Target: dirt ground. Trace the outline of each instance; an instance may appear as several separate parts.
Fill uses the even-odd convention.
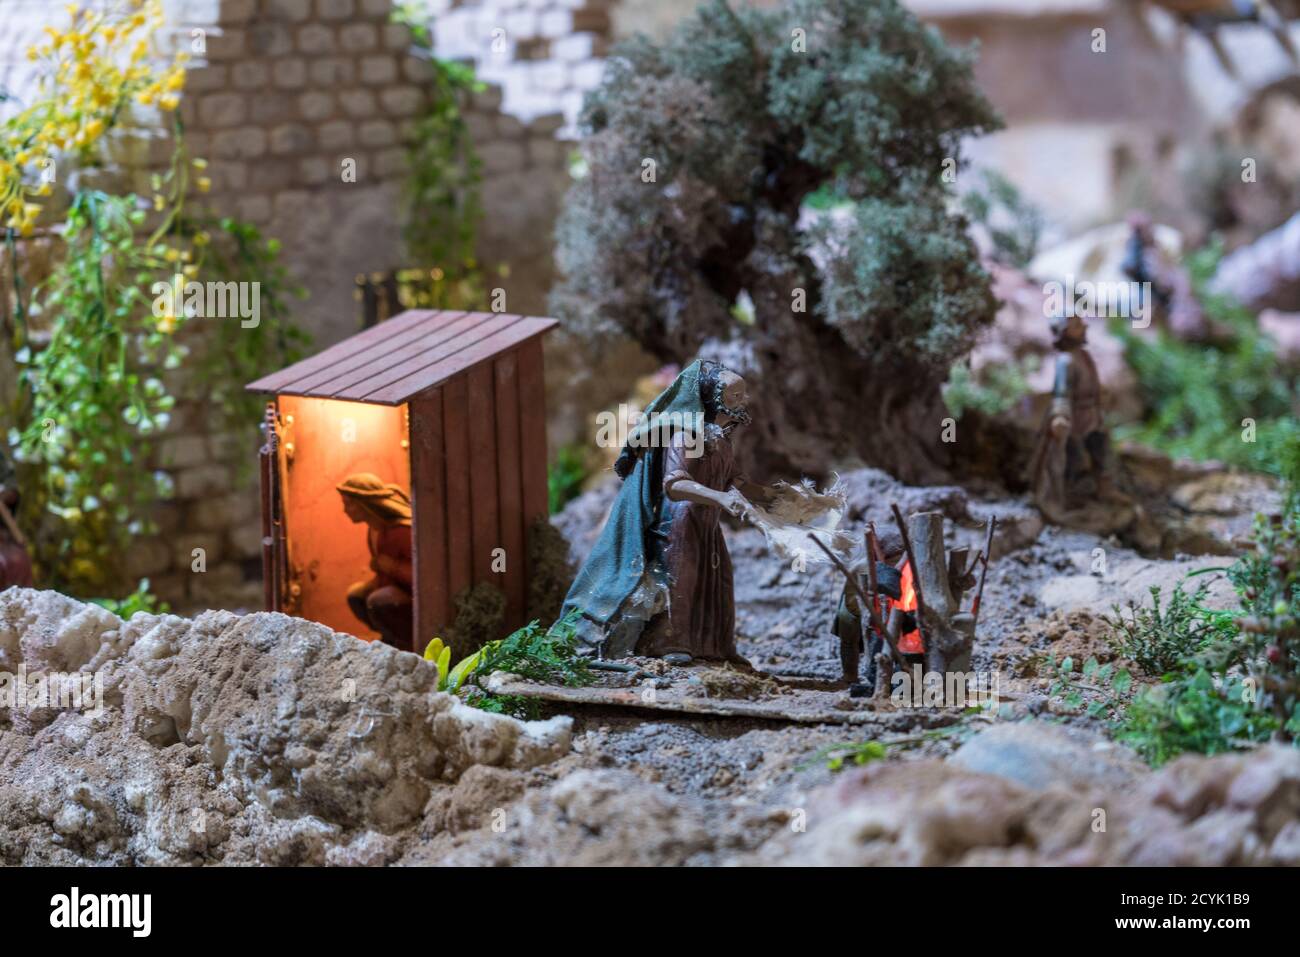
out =
[[[975,500],[959,489],[907,489],[870,470],[849,474],[852,521],[883,523],[890,500],[909,511],[936,507],[947,515],[951,540],[976,546],[989,513],[1000,519],[977,635],[973,669],[998,673],[1004,695],[998,708],[969,713],[920,708],[874,708],[833,686],[840,666],[828,626],[841,583],[829,565],[795,568],[769,555],[758,532],[736,528],[727,533],[735,567],[739,648],[758,672],[640,662],[646,674],[603,679],[635,696],[655,688],[651,702],[549,705],[536,723],[485,714],[433,690],[436,669],[419,658],[281,615],[208,612],[194,620],[141,614],[128,622],[55,593],[13,589],[0,594],[0,670],[95,671],[105,676],[103,711],[0,712],[0,863],[213,864],[564,864],[1300,863],[1300,751],[1278,747],[1213,759],[1185,757],[1154,773],[1105,736],[1105,722],[1061,708],[1050,694],[1045,658],[1113,656],[1100,616],[1158,586],[1168,590],[1189,571],[1227,565],[1215,555],[1154,559],[1092,534],[1046,526],[1022,500]],[[573,503],[555,520],[579,556],[589,548],[611,496],[602,488]],[[654,710],[675,695],[681,700],[805,709],[802,721]],[[857,767],[853,749],[870,739],[887,745],[887,757]],[[816,707],[863,719],[858,725],[808,719]],[[1215,580],[1210,600],[1230,602],[1231,588]],[[1215,520],[1230,522],[1221,500]]]

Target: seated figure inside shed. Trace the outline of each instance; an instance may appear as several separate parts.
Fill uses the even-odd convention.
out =
[[[376,474],[358,473],[349,477],[336,488],[342,497],[344,511],[353,523],[366,523],[371,576],[349,586],[347,597],[349,608],[362,623],[379,632],[384,642],[404,650],[410,650],[413,632],[411,503],[407,494],[399,485],[383,482]]]

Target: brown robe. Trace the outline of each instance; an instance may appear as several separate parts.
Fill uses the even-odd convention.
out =
[[[413,606],[411,572],[412,550],[412,530],[410,525],[392,525],[380,530],[368,529],[367,541],[372,558],[371,567],[375,573],[370,579],[355,583],[348,590],[347,600],[350,608],[357,619],[380,633],[384,642],[404,650],[413,650]],[[379,571],[377,560],[381,555],[393,561],[389,571]]]
[[[653,657],[681,651],[698,658],[725,659],[736,657],[733,570],[720,523],[722,510],[715,506],[669,499],[668,492],[677,481],[690,480],[717,491],[729,490],[738,477],[732,447],[726,436],[721,434],[705,445],[704,455],[690,456],[679,432],[664,455],[663,489],[665,494],[653,533],[661,538],[660,560],[668,578],[668,609],[651,620],[636,646],[636,653]]]

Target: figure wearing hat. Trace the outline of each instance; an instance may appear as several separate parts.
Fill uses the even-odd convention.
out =
[[[404,650],[411,650],[413,630],[411,503],[407,493],[397,485],[384,482],[372,473],[356,473],[336,487],[342,497],[344,511],[353,522],[366,524],[372,577],[349,586],[347,598],[349,606],[359,621],[378,632],[385,643]]]
[[[1031,466],[1030,479],[1035,502],[1047,517],[1056,520],[1067,511],[1086,504],[1088,500],[1120,500],[1109,477],[1109,438],[1103,423],[1101,383],[1094,360],[1086,347],[1087,329],[1084,320],[1076,314],[1051,317],[1051,329],[1057,354],[1051,405],[1044,422]]]

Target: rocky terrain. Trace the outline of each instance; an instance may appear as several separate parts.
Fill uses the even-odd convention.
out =
[[[977,499],[956,488],[908,489],[869,469],[847,474],[853,522],[882,521],[889,502],[946,512],[954,540],[975,542],[987,513],[1001,518],[976,646],[975,667],[1005,674],[1006,706],[926,733],[888,725],[889,758],[838,772],[827,769],[826,750],[864,739],[864,729],[582,707],[531,723],[477,711],[436,690],[436,667],[420,658],[278,614],[207,612],[194,619],[138,614],[129,621],[53,592],[13,589],[0,593],[0,673],[96,672],[103,678],[102,710],[0,710],[0,864],[209,864],[1300,864],[1300,751],[1277,746],[1218,758],[1183,757],[1154,773],[1104,734],[1104,723],[1057,710],[1039,666],[1044,654],[1106,655],[1097,618],[1114,604],[1143,599],[1153,584],[1170,588],[1189,570],[1227,564],[1214,555],[1154,559],[1088,534],[1047,527],[1022,501]],[[797,571],[767,554],[757,531],[729,532],[736,569],[740,650],[763,672],[831,680],[839,666],[826,626],[840,585],[827,565]],[[607,488],[578,499],[555,521],[581,556],[610,501]],[[1205,493],[1206,519],[1237,528],[1233,502]],[[1231,592],[1220,580],[1210,598],[1226,604]]]

